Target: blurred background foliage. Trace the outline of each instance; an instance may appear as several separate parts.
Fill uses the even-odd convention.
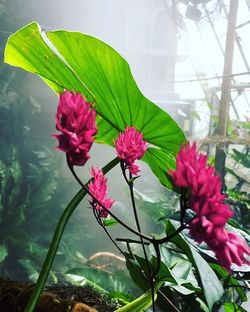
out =
[[[7,66],[1,64],[0,113],[1,117],[0,130],[0,142],[1,146],[0,155],[0,225],[1,275],[6,275],[11,278],[26,279],[30,278],[34,281],[41,265],[51,238],[51,234],[63,205],[64,205],[63,188],[67,188],[65,183],[61,185],[61,191],[57,188],[60,175],[58,168],[59,158],[52,154],[51,142],[46,138],[50,137],[49,128],[50,119],[36,98],[24,91],[25,77],[22,72],[17,70],[13,71]],[[0,29],[5,31],[1,37],[1,58],[3,58],[3,51],[9,32],[14,31],[17,25],[11,14],[15,8],[6,2],[2,2],[6,7],[1,12]]]

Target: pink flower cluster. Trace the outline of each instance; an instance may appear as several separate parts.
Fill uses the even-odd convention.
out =
[[[94,141],[94,136],[97,132],[96,123],[96,114],[94,110],[90,109],[91,103],[87,103],[80,93],[66,91],[60,95],[56,118],[56,129],[62,133],[60,134],[52,134],[59,142],[58,149],[67,153],[68,161],[71,165],[76,165],[83,166],[89,158],[88,153]]]
[[[133,127],[127,127],[124,132],[119,135],[115,143],[116,152],[118,157],[125,162],[126,165],[131,173],[136,175],[140,172],[139,167],[134,164],[135,160],[138,160],[142,158],[146,151],[148,147],[148,143],[147,142],[143,140],[143,134],[139,132]]]
[[[103,173],[100,169],[92,167],[91,170],[91,174],[94,180],[90,182],[88,186],[89,190],[89,191],[93,196],[92,201],[91,199],[90,203],[93,209],[101,211],[100,212],[100,217],[105,218],[108,216],[108,212],[102,207],[97,203],[95,199],[97,199],[105,208],[109,209],[113,206],[114,201],[108,198],[106,198],[108,189],[107,186],[107,180]]]
[[[170,170],[174,183],[178,187],[189,189],[190,195],[190,208],[197,214],[190,224],[190,234],[198,243],[205,242],[214,252],[218,260],[226,269],[230,271],[230,267],[232,263],[240,266],[244,263],[250,263],[245,257],[244,254],[250,255],[250,249],[242,238],[238,237],[235,233],[226,231],[224,227],[228,219],[233,215],[233,211],[230,210],[230,206],[224,203],[225,195],[221,194],[221,181],[219,176],[215,174],[215,169],[207,164],[207,156],[198,152],[195,144],[188,143],[186,147],[182,146],[180,151],[177,156],[176,161],[176,171]]]

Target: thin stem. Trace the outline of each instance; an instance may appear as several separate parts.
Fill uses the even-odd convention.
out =
[[[118,245],[112,237],[106,228],[103,224],[99,216],[97,211],[95,210],[93,210],[93,213],[97,221],[111,241],[124,257],[126,258],[126,257],[123,251]]]
[[[180,204],[180,209],[181,225],[183,225],[184,221],[185,214],[186,210],[184,202],[184,190],[185,189],[181,188]]]
[[[150,264],[146,250],[143,238],[141,236],[140,239],[142,246],[143,251],[146,262],[148,272],[150,280],[150,284],[152,299],[152,306],[153,312],[155,312],[155,308],[154,291],[154,277],[152,274],[151,267],[150,269]],[[129,181],[126,180],[128,184],[130,192],[131,199],[133,211],[136,223],[137,229],[141,234],[141,229],[139,220],[137,212],[134,194],[134,187],[133,178],[131,172],[129,172]],[[125,170],[124,171],[124,175],[126,175]]]
[[[109,210],[111,209],[108,209],[96,198],[90,193],[88,189],[87,184],[85,185],[83,184],[75,172],[73,167],[72,165],[68,163],[69,168],[77,181],[86,192],[86,193],[90,195],[99,206],[106,211],[119,223],[129,231],[136,235],[145,239],[151,242],[152,241],[152,237],[146,235],[137,231],[129,226],[120,219]],[[117,162],[118,164],[118,161]]]
[[[169,242],[172,238],[181,232],[186,228],[187,228],[187,224],[182,224],[184,225],[180,225],[180,227],[175,231],[171,234],[161,239],[155,239],[155,243],[156,242],[160,245],[164,243],[165,243]],[[192,220],[191,218],[190,222]]]
[[[223,287],[226,288],[229,283],[229,282],[231,278],[231,273],[228,273],[227,277],[224,282],[223,285],[224,283]]]
[[[135,260],[136,260],[132,251],[132,249],[131,249],[129,240],[127,240],[126,243],[127,249],[131,257]]]
[[[129,242],[130,243],[141,244],[141,241],[136,240],[132,239],[117,238],[116,237],[116,241],[125,242],[125,243]],[[149,245],[151,243],[149,242],[144,242],[145,245]]]
[[[181,312],[171,301],[161,290],[158,290],[158,292],[167,302],[168,300],[168,302],[172,307],[175,311],[180,312]]]
[[[136,266],[134,266],[130,259],[129,259],[123,251],[118,245],[112,237],[106,228],[103,224],[99,216],[97,211],[95,210],[93,210],[94,215],[99,225],[102,227],[106,234],[115,246],[121,253],[134,269],[147,281],[147,278],[143,272],[144,271],[139,270]],[[131,251],[129,247],[128,249],[130,252],[130,256],[131,254],[133,258],[133,256],[132,251]]]
[[[130,192],[131,199],[133,211],[136,223],[137,228],[140,233],[141,231],[141,229],[139,220],[137,212],[135,200],[134,193],[134,185],[133,180],[131,172],[129,175],[129,179],[128,184]],[[143,244],[143,239],[142,242]]]
[[[52,265],[59,245],[62,236],[65,228],[70,217],[78,205],[85,196],[87,194],[86,189],[81,189],[74,197],[70,202],[63,212],[56,227],[49,249],[41,270],[40,274],[31,296],[26,307],[25,308],[24,312],[32,312],[35,308],[41,294],[44,288],[46,282]],[[106,173],[109,171],[118,163],[117,158],[115,158],[105,166],[102,170]]]
[[[238,288],[242,288],[245,289],[250,290],[250,287],[249,286],[239,285],[232,285],[228,284],[226,287]]]
[[[155,250],[157,262],[156,268],[154,273],[154,277],[156,277],[160,270],[161,261],[161,257],[159,243],[157,241],[153,241],[153,245]]]

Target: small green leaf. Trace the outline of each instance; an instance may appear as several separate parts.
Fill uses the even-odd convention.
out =
[[[103,225],[107,227],[110,226],[112,226],[118,224],[118,223],[119,222],[114,219],[104,219],[103,221]]]
[[[199,115],[197,111],[192,111],[192,116],[196,119],[200,121],[201,121],[200,115]]]
[[[122,305],[126,305],[130,303],[131,302],[136,299],[133,295],[129,294],[125,294],[124,292],[120,292],[114,291],[116,292],[111,292],[110,294],[111,298],[117,299]]]
[[[200,304],[200,309],[205,312],[210,312],[208,307],[207,306],[204,302],[205,301],[202,301],[198,296],[195,300]]]
[[[212,110],[213,106],[212,103],[208,102],[206,102],[207,105],[210,110]]]
[[[8,252],[7,248],[5,244],[1,244],[0,247],[0,263],[4,261],[4,259],[8,256]]]
[[[19,259],[18,261],[26,270],[29,276],[29,279],[33,282],[35,283],[37,280],[39,276],[39,273],[34,266],[34,265],[30,260],[26,259]]]

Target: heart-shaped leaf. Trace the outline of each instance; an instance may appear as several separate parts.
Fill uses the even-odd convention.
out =
[[[98,117],[98,134],[95,138],[97,142],[113,145],[118,133],[123,131],[128,126],[134,126],[138,131],[142,132],[145,140],[149,143],[151,148],[146,152],[144,159],[162,183],[171,188],[171,183],[167,173],[169,168],[173,168],[175,164],[175,156],[179,149],[181,143],[185,141],[185,136],[177,124],[167,113],[143,96],[132,76],[128,63],[112,48],[98,39],[78,32],[58,31],[44,33],[35,21],[15,33],[9,39],[5,51],[5,63],[20,67],[32,73],[38,74],[55,92],[59,93],[66,89],[77,92],[81,92],[89,101],[93,101]]]

